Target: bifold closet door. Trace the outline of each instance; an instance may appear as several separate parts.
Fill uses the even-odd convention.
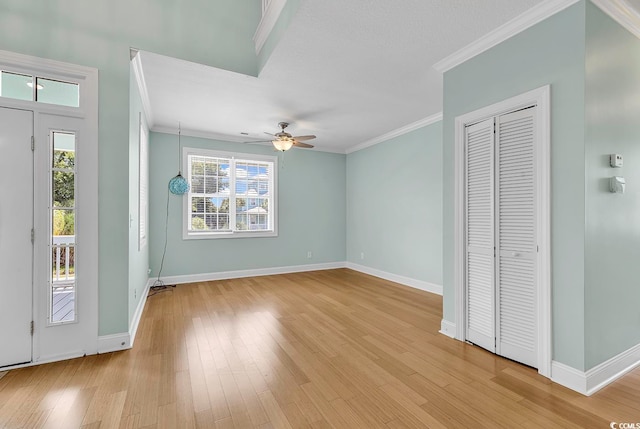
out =
[[[466,203],[466,315],[466,340],[489,350],[495,353],[495,325],[494,234],[494,118],[466,127],[465,132],[466,172]]]
[[[536,263],[537,250],[536,235],[535,116],[535,107],[496,117],[496,185],[495,212],[497,217],[496,252],[496,349],[496,353],[531,366],[537,367],[537,333],[536,304],[537,300]]]

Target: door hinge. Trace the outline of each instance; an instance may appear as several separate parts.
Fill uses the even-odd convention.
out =
[[[33,245],[35,238],[35,232],[33,227],[31,230],[31,241]]]
[[[30,333],[32,337],[34,333],[34,321],[31,321],[30,324]]]
[[[34,136],[31,136],[31,150],[34,151],[35,147],[35,140]]]

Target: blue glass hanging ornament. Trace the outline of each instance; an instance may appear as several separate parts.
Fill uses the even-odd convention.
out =
[[[178,174],[170,180],[168,185],[170,192],[176,195],[182,195],[189,191],[190,186],[186,179],[181,175],[180,168]],[[179,166],[181,162],[181,126],[179,122]]]
[[[176,195],[183,195],[188,191],[190,187],[187,181],[181,174],[180,172],[169,181],[169,188],[170,192]]]

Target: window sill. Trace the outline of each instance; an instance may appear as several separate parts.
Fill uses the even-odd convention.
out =
[[[278,236],[277,232],[273,230],[267,231],[246,231],[224,232],[183,232],[183,240],[217,239],[226,239],[249,238],[276,237]]]

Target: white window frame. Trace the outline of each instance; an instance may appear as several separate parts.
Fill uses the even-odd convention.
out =
[[[189,156],[195,156],[225,158],[232,160],[230,171],[234,171],[235,162],[268,162],[273,164],[270,186],[269,211],[272,215],[272,229],[257,231],[253,230],[201,231],[189,231],[189,219],[191,215],[191,207],[189,203],[191,194],[191,188],[183,197],[183,239],[187,240],[196,239],[246,238],[273,237],[278,236],[278,184],[277,180],[278,162],[277,156],[220,151],[207,149],[184,147],[182,154],[182,169],[185,173],[186,179],[190,181],[191,172],[189,162]],[[235,174],[231,174],[230,179],[230,201],[235,198]],[[229,223],[235,225],[236,214],[234,205],[230,204]]]
[[[74,174],[74,207],[65,207],[60,209],[72,209],[74,214],[74,225],[76,220],[78,200],[76,196],[78,195],[78,185],[77,181],[78,175],[78,165],[74,162],[73,172],[68,169],[53,168],[53,156],[55,144],[54,139],[56,133],[65,134],[72,134],[74,137],[74,147],[73,151],[77,152],[78,133],[74,130],[50,129],[48,139],[48,157],[49,173],[48,171],[49,213],[48,218],[49,222],[49,226],[47,230],[50,234],[53,230],[53,213],[57,209],[53,203],[53,177],[52,173],[56,171],[69,172]],[[50,278],[48,284],[48,303],[47,326],[78,323],[78,290],[76,278],[74,270],[73,290],[74,296],[74,317],[70,320],[53,321],[53,310],[54,304],[53,295],[54,283],[53,278]],[[50,264],[47,271],[49,273],[53,273],[53,264],[51,251],[47,262]],[[74,261],[77,260],[76,242],[74,237],[73,253],[74,251]],[[54,248],[54,242],[49,244],[51,250]],[[76,230],[73,235],[77,237]],[[69,252],[69,246],[65,252]]]

